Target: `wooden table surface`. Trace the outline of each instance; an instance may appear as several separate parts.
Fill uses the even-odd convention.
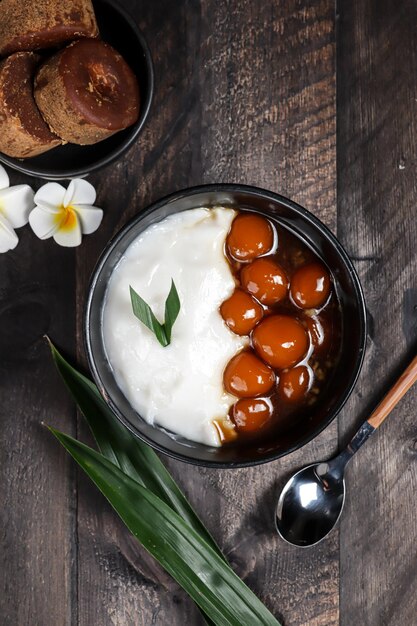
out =
[[[348,497],[340,527],[320,545],[306,550],[285,545],[273,531],[272,512],[279,487],[293,469],[333,454],[348,437],[415,352],[417,341],[417,125],[417,5],[415,0],[332,1],[212,0],[124,0],[150,42],[156,70],[156,92],[150,118],[137,144],[121,161],[91,177],[106,215],[100,228],[75,250],[40,241],[26,228],[17,249],[0,258],[1,513],[0,622],[6,626],[177,626],[201,624],[201,618],[187,596],[135,542],[107,504],[41,425],[42,420],[85,438],[86,429],[55,372],[42,336],[46,331],[65,352],[83,363],[82,314],[90,272],[109,237],[146,205],[168,193],[200,183],[237,182],[267,187],[299,202],[325,222],[336,233],[355,263],[364,287],[370,319],[367,355],[360,379],[341,416],[312,443],[281,460],[259,467],[230,471],[198,468],[164,458],[238,573],[286,626],[415,626],[417,622],[417,537],[416,494],[417,464],[416,387],[351,463],[347,473]],[[12,182],[40,183],[11,173]]]

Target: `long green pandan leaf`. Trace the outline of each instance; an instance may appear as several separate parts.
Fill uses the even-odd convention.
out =
[[[161,499],[127,475],[102,455],[75,439],[51,428],[52,432],[101,491],[133,534],[185,590],[217,626],[279,626],[278,622],[262,603],[206,541]]]
[[[124,427],[113,414],[104,401],[95,385],[87,378],[70,365],[48,339],[55,364],[72,396],[84,415],[97,444],[103,455],[119,467],[122,471],[157,495],[170,506],[189,524],[206,539],[222,558],[224,558],[216,543],[198,517],[181,491],[154,451],[147,445],[141,442]],[[209,626],[213,624],[209,617],[202,612],[205,620]]]
[[[220,556],[224,558],[216,543],[191,506],[155,452],[146,444],[141,442],[126,428],[119,421],[110,410],[101,396],[96,386],[68,363],[48,339],[56,366],[75,401],[84,415],[101,452],[106,458],[116,465],[126,474],[150,490],[174,510],[207,541]]]

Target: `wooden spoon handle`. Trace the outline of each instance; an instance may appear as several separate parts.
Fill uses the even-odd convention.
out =
[[[377,429],[410,388],[417,380],[417,355],[402,374],[393,386],[373,412],[367,421],[373,428]]]

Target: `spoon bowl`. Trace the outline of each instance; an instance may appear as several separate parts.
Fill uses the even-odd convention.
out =
[[[276,525],[278,532],[285,541],[301,547],[311,546],[321,541],[332,529],[339,519],[343,508],[345,496],[345,483],[343,477],[338,473],[333,473],[328,463],[315,463],[300,470],[292,476],[285,486],[278,500],[276,511]]]

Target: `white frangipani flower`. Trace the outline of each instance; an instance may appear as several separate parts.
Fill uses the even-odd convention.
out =
[[[6,252],[16,247],[18,242],[18,237],[14,229],[24,226],[28,221],[29,214],[34,206],[34,193],[30,186],[23,184],[10,187],[10,181],[5,169],[0,164],[0,253]]]
[[[96,198],[96,191],[90,183],[82,179],[73,179],[67,189],[55,182],[47,183],[41,187],[35,195],[34,200],[36,206],[29,216],[29,222],[35,234],[41,239],[53,237],[56,243],[66,247],[78,246],[81,242],[83,234],[91,234],[98,228],[102,220],[103,210],[93,206]]]

